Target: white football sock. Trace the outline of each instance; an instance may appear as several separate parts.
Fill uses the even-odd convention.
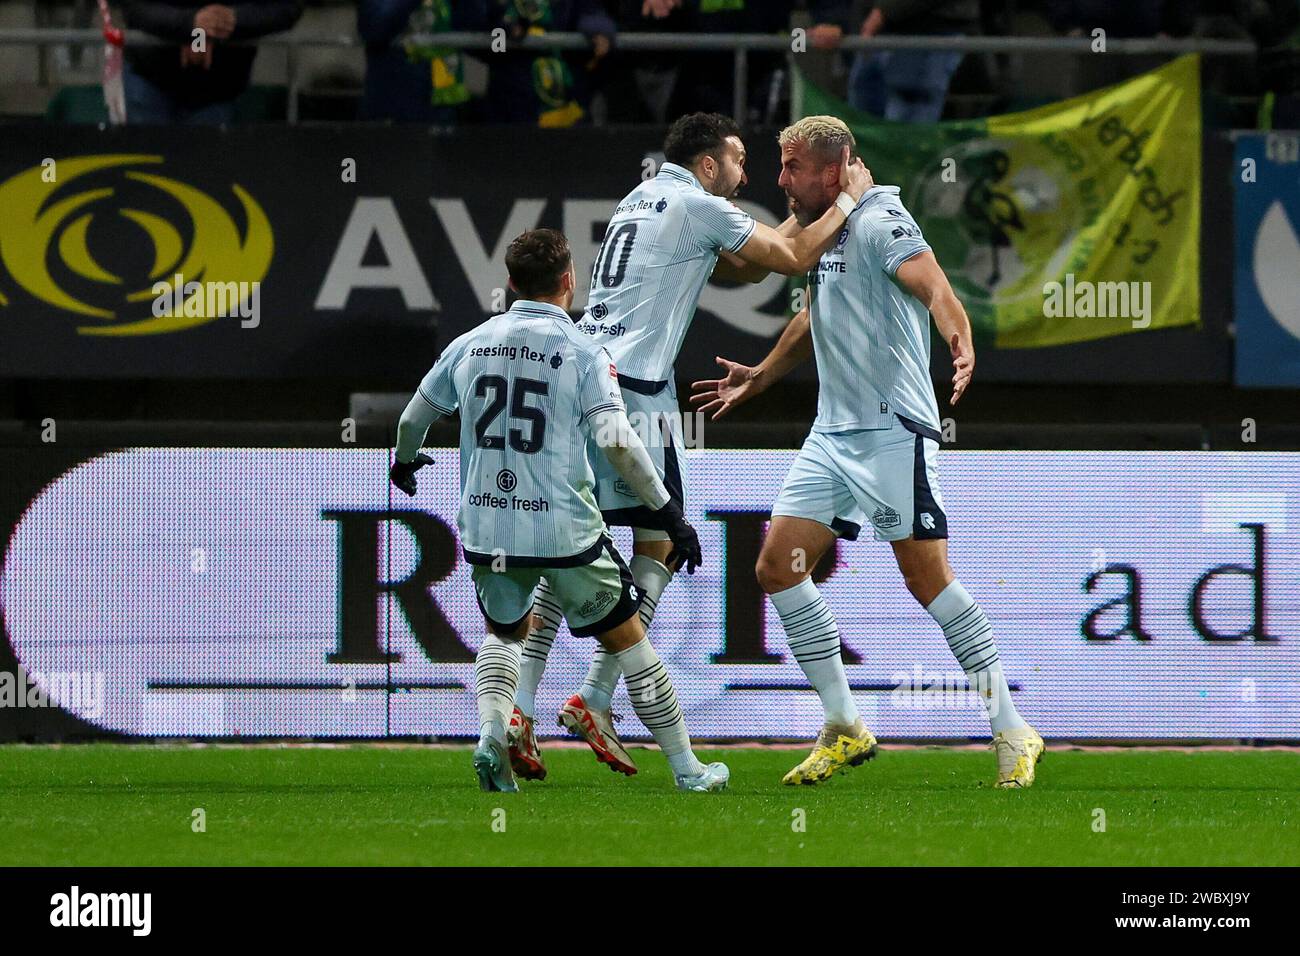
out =
[[[968,678],[972,690],[978,693],[985,706],[993,733],[1027,726],[1014,707],[1007,682],[1002,672],[989,621],[980,607],[955,578],[926,608],[942,629],[950,649]]]
[[[604,647],[597,645],[594,656],[583,682],[578,691],[588,707],[593,710],[604,711],[610,708],[613,695],[622,672],[616,655],[608,652]]]
[[[629,565],[632,576],[641,594],[638,614],[643,628],[647,630],[654,616],[660,597],[672,577],[672,572],[660,562],[646,555],[634,555]],[[596,710],[607,710],[610,706],[621,672],[617,657],[598,645],[588,672],[578,692],[583,698],[589,708]]]
[[[665,755],[676,776],[697,775],[705,769],[693,753],[682,713],[671,681],[661,661],[648,640],[644,638],[636,644],[615,654],[624,673],[629,696],[638,719],[649,730]]]
[[[643,627],[647,632],[654,617],[660,598],[674,574],[662,563],[647,555],[635,554],[629,564],[634,581],[641,593],[639,608],[639,616]]]
[[[825,713],[826,724],[838,728],[856,727],[860,716],[849,688],[841,656],[841,648],[838,629],[830,610],[810,576],[794,587],[769,595],[783,624],[790,649],[809,681],[819,694]]]
[[[559,604],[544,577],[535,591],[533,611],[541,624],[531,629],[523,648],[519,683],[516,695],[515,704],[525,716],[532,718],[535,714],[535,698],[562,615]]]
[[[480,722],[480,744],[488,737],[504,742],[519,678],[521,642],[504,640],[490,633],[483,642],[476,656],[475,667],[476,696]]]

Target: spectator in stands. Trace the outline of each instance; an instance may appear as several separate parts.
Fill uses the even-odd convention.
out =
[[[122,0],[128,28],[153,35],[174,45],[164,46],[128,45],[123,76],[128,124],[221,124],[233,121],[235,100],[247,89],[257,49],[253,44],[233,45],[236,41],[253,39],[291,28],[302,14],[302,0],[265,0],[228,5],[194,0]],[[193,31],[202,31],[197,40]]]
[[[611,121],[667,123],[671,118],[694,111],[719,112],[730,116],[734,107],[734,58],[730,51],[667,51],[619,53],[609,94]],[[695,33],[716,34],[784,32],[789,29],[794,0],[615,0],[620,32]],[[771,123],[784,82],[785,54],[766,51],[749,53],[747,101],[750,115],[741,119]]]
[[[1240,0],[1240,19],[1259,45],[1259,74],[1263,93],[1259,109],[1258,124],[1261,129],[1300,129],[1300,0]]]
[[[1046,0],[1045,11],[1050,25],[1058,31],[1070,36],[1095,39],[1095,30],[1102,30],[1108,39],[1184,36],[1191,32],[1201,8],[1210,5],[1204,2],[1189,3],[1184,0],[1128,0],[1120,5],[1104,0]],[[1071,86],[1080,91],[1094,89],[1122,81],[1168,62],[1168,57],[1161,54],[1131,55],[1120,58],[1104,56],[1075,56],[1063,68],[1072,72]],[[1233,30],[1241,30],[1229,14],[1226,19]]]
[[[471,97],[464,85],[461,51],[415,43],[413,36],[451,31],[480,32],[488,30],[488,0],[359,0],[357,8],[358,33],[366,45],[366,77],[360,109],[360,119],[449,124],[464,119],[463,113]]]
[[[608,121],[614,123],[651,123],[665,125],[670,121],[670,112],[680,64],[677,51],[620,51],[608,69],[608,75],[603,85]],[[618,32],[623,33],[678,33],[687,30],[686,13],[680,0],[614,0],[614,10]]]
[[[850,70],[848,97],[852,107],[891,120],[920,123],[936,122],[941,118],[951,79],[963,59],[962,52],[949,50],[882,50],[858,52]],[[980,0],[879,0],[861,20],[853,0],[817,0],[810,5],[817,24],[809,33],[813,45],[823,48],[837,47],[843,35],[855,32],[867,38],[883,33],[960,36],[979,32]]]
[[[488,115],[493,122],[526,123],[551,128],[572,126],[586,117],[591,75],[610,51],[616,34],[616,25],[598,0],[491,0],[489,28],[504,27],[510,42],[506,52],[489,56]],[[513,44],[527,36],[543,36],[549,32],[582,32],[593,42],[590,54],[571,55],[542,49],[520,50]]]
[[[724,35],[739,33],[768,34],[789,29],[794,0],[682,0],[686,32]],[[729,51],[705,51],[679,54],[680,68],[673,107],[670,112],[675,116],[697,111],[732,114],[734,107],[734,55]],[[786,65],[783,52],[749,52],[746,100],[755,120],[771,122],[772,118],[765,115],[772,94],[771,85],[774,73]],[[737,118],[743,123],[752,117],[747,115]]]
[[[1059,32],[1074,36],[1091,36],[1093,29],[1103,29],[1107,36],[1118,38],[1133,38],[1186,35],[1191,31],[1198,4],[1177,0],[1127,0],[1123,3],[1116,3],[1112,0],[1046,0],[1045,11],[1050,24]]]

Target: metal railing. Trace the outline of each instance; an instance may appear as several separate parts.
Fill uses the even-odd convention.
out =
[[[850,36],[840,41],[839,50],[950,50],[968,53],[1058,53],[1070,55],[1179,55],[1190,53],[1230,56],[1255,56],[1258,47],[1248,40],[1148,38],[1106,39],[1105,54],[1094,53],[1094,41],[1087,37],[953,36],[883,35],[869,38]],[[733,59],[733,116],[742,122],[747,116],[749,57],[750,52],[784,52],[793,67],[795,57],[804,52],[820,52],[796,28],[784,34],[722,34],[620,33],[615,40],[615,50],[638,52],[731,52]],[[502,31],[483,33],[451,32],[407,37],[420,44],[472,51],[492,51],[504,45],[506,50],[588,50],[592,42],[581,33],[557,33],[504,41]],[[250,41],[264,47],[286,48],[289,123],[298,121],[298,52],[303,48],[353,48],[365,45],[358,35],[293,31]],[[17,28],[0,30],[0,45],[35,46],[39,50],[58,45],[96,46],[105,42],[98,29]],[[136,31],[128,31],[129,45],[170,46],[176,45]]]

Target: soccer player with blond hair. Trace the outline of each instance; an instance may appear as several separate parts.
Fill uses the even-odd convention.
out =
[[[964,309],[895,186],[874,186],[857,202],[839,236],[809,274],[809,305],[794,318],[768,356],[753,368],[719,358],[725,377],[695,383],[691,402],[715,419],[769,387],[810,356],[815,356],[819,383],[818,415],[778,495],[756,569],[758,580],[779,614],[792,652],[821,699],[825,724],[810,755],[784,777],[785,784],[814,784],[874,756],[877,741],[861,720],[844,672],[837,622],[808,572],[839,537],[852,540],[869,520],[876,540],[889,541],[908,590],[934,619],[988,713],[997,759],[999,788],[1029,787],[1044,746],[1041,738],[1018,714],[1009,693],[988,617],[955,576],[947,560],[948,522],[938,484],[936,453],[942,432],[930,372],[930,316],[951,350],[954,368],[951,402],[956,405],[968,387],[975,366],[971,327]],[[839,159],[857,144],[846,124],[832,116],[811,116],[794,123],[780,134],[782,169],[779,181],[800,224],[813,222],[837,200]]]

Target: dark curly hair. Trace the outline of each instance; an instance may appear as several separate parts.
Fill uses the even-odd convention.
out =
[[[672,124],[665,139],[663,150],[667,161],[688,168],[704,154],[716,156],[722,149],[727,136],[740,136],[740,128],[731,118],[721,114],[698,112],[682,116]]]

